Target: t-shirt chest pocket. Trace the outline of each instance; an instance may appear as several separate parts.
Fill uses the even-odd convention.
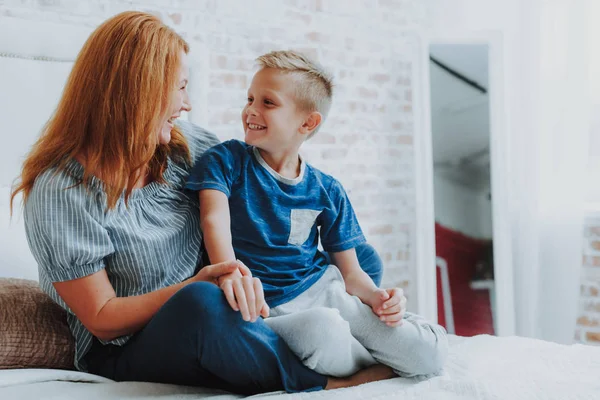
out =
[[[320,210],[302,209],[292,209],[290,215],[290,233],[288,241],[289,244],[298,245],[302,245],[308,238],[318,216],[321,212]]]

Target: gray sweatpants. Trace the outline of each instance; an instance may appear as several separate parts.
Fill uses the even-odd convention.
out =
[[[446,358],[448,347],[448,343],[445,329],[439,325],[428,322],[423,318],[406,312],[402,325],[398,327],[389,327],[374,314],[369,306],[362,303],[360,299],[347,293],[341,272],[332,264],[317,282],[299,296],[288,302],[271,309],[269,318],[264,321],[286,341],[291,350],[310,368],[324,375],[339,377],[348,376],[367,366],[378,362],[392,367],[399,376],[409,376],[435,374],[440,371]]]

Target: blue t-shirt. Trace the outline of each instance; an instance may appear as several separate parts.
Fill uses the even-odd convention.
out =
[[[328,265],[327,259],[318,249],[319,231],[323,250],[331,252],[338,252],[350,249],[364,243],[365,239],[349,200],[341,184],[334,178],[302,162],[300,175],[294,179],[285,178],[269,167],[256,148],[237,140],[231,140],[215,146],[205,152],[190,174],[186,188],[193,190],[214,189],[225,193],[229,200],[231,220],[232,244],[237,258],[250,268],[254,276],[259,278],[263,285],[266,300],[271,308],[295,298],[320,278]]]

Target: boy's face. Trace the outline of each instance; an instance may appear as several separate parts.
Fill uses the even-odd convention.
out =
[[[255,74],[248,92],[247,102],[242,112],[242,121],[245,133],[245,142],[269,152],[279,152],[289,150],[297,150],[303,142],[306,135],[301,134],[300,130],[305,120],[307,113],[300,110],[296,105],[294,88],[296,79],[288,73],[276,69],[264,68]]]

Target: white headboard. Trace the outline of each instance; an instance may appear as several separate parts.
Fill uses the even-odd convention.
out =
[[[25,237],[19,199],[12,221],[9,212],[9,192],[14,179],[18,176],[23,159],[38,136],[42,127],[51,115],[62,92],[62,88],[78,52],[91,32],[92,28],[67,26],[43,22],[34,22],[14,18],[4,17],[0,19],[0,120],[4,139],[0,147],[0,277],[18,277],[37,279],[37,266],[29,250]]]
[[[0,277],[18,277],[38,280],[37,265],[30,252],[25,236],[19,198],[17,203],[12,221],[9,213],[9,195],[11,185],[20,172],[22,161],[55,108],[76,56],[94,27],[71,26],[47,22],[31,21],[8,17],[0,17],[0,124],[3,133],[0,145]],[[190,56],[190,95],[197,103],[188,119],[201,124],[205,119],[203,102],[207,63],[205,48],[193,48]]]

